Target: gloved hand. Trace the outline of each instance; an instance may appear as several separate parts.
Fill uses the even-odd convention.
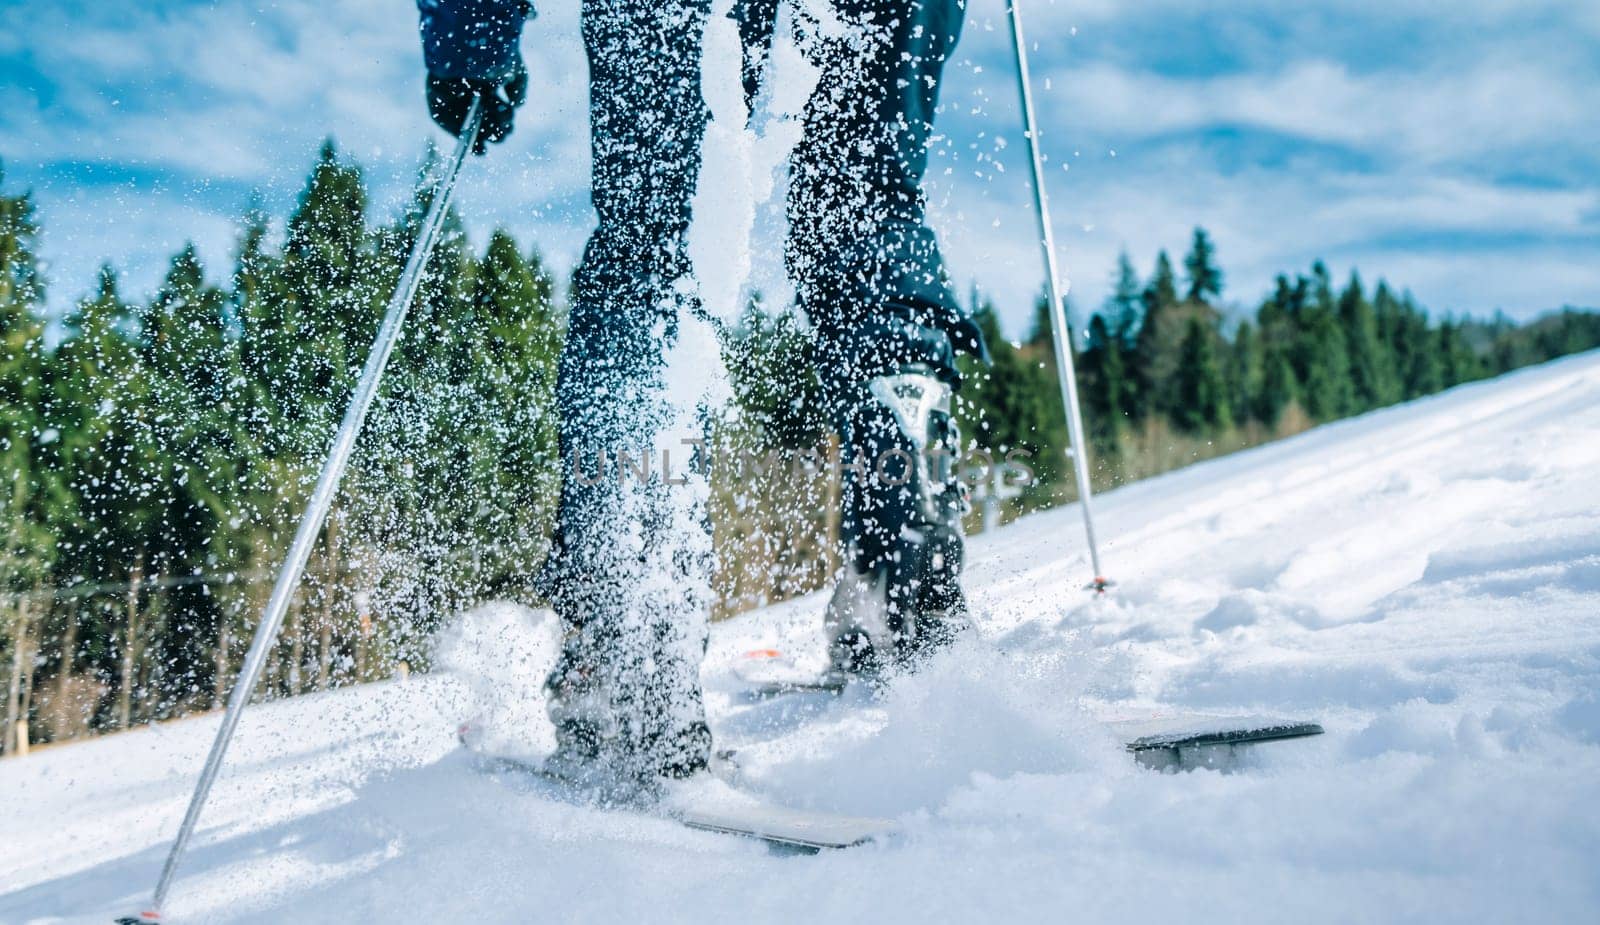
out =
[[[427,98],[431,118],[448,132],[459,137],[474,95],[483,99],[483,120],[473,148],[476,155],[485,153],[488,142],[499,142],[511,133],[515,109],[526,100],[528,81],[519,46],[523,24],[534,13],[529,0],[417,0],[424,57],[428,69]]]
[[[528,74],[520,64],[512,77],[502,82],[468,78],[429,76],[427,83],[427,96],[430,115],[440,127],[458,138],[461,134],[473,97],[482,97],[482,120],[473,148],[473,154],[483,155],[489,142],[501,142],[512,132],[515,109],[527,99]]]

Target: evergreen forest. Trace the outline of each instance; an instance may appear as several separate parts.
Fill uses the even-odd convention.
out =
[[[219,707],[247,644],[427,204],[431,155],[419,176],[418,194],[399,217],[383,217],[370,204],[361,170],[329,141],[318,154],[292,213],[285,220],[253,208],[243,217],[230,265],[204,267],[193,246],[177,253],[152,296],[124,293],[113,265],[64,315],[45,309],[48,283],[36,251],[43,217],[28,192],[9,189],[0,168],[0,677],[4,678],[4,753]],[[427,669],[429,637],[437,625],[475,602],[507,597],[536,605],[530,579],[543,561],[559,489],[552,393],[563,330],[562,290],[535,248],[497,230],[475,251],[459,216],[451,214],[354,461],[257,692],[259,698],[281,697]],[[1195,228],[1178,264],[1164,251],[1142,277],[1125,254],[1116,266],[1114,295],[1088,316],[1073,314],[1078,339],[1072,346],[1089,431],[1091,477],[1097,491],[1312,427],[1600,345],[1600,314],[1571,307],[1520,323],[1431,315],[1402,288],[1353,273],[1337,281],[1322,263],[1277,277],[1276,286],[1248,306],[1224,301],[1225,275],[1210,235]],[[782,464],[712,468],[720,617],[825,586],[838,564],[836,478],[793,479]],[[965,381],[957,409],[967,445],[997,456],[1017,450],[1036,477],[1001,503],[983,504],[993,484],[981,477],[974,487],[980,505],[1005,518],[1074,499],[1048,306],[1041,298],[1028,331],[1006,332],[993,303],[973,292],[972,308],[991,345],[992,365],[962,360]],[[736,405],[714,431],[712,458],[770,461],[828,445],[808,333],[788,308],[754,299],[723,342]]]

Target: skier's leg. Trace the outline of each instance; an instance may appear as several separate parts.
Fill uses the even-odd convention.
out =
[[[872,320],[890,302],[902,306],[909,318],[966,342],[974,337],[948,284],[936,238],[925,222],[925,197],[921,188],[944,62],[956,43],[962,24],[964,0],[836,0],[834,7],[846,30],[817,30],[806,45],[822,73],[805,113],[804,135],[793,153],[789,207],[791,234],[787,258],[803,304],[820,329],[839,333]],[[848,364],[854,357],[840,355],[839,362]]]
[[[959,381],[954,358],[958,349],[982,353],[981,339],[949,287],[935,236],[925,223],[922,184],[942,68],[960,33],[962,0],[838,0],[835,10],[849,26],[845,34],[813,39],[811,50],[823,73],[806,112],[805,135],[793,156],[788,261],[803,306],[818,333],[823,379],[843,439],[845,474],[841,531],[849,562],[828,610],[836,666],[849,670],[869,669],[887,646],[903,657],[946,639],[965,617],[959,582],[962,554],[960,516],[966,505],[954,468],[961,445],[948,402]]]
[[[706,116],[699,78],[700,41],[709,0],[585,0],[581,16],[590,69],[594,204],[600,220],[574,276],[569,327],[557,377],[562,482],[554,547],[539,580],[567,632],[560,660],[547,684],[562,760],[595,763],[627,776],[682,775],[705,766],[710,746],[697,675],[705,647],[711,552],[698,490],[666,483],[647,464],[662,447],[660,436],[681,414],[662,395],[663,353],[694,298],[685,241]]]

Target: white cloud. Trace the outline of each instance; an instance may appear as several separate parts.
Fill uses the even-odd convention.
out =
[[[202,240],[202,252],[220,272],[246,198],[220,203],[202,188],[212,180],[260,186],[276,203],[290,200],[300,188],[318,144],[330,134],[366,167],[373,201],[382,212],[405,201],[426,139],[445,141],[427,117],[414,9],[394,0],[332,3],[284,0],[270,7],[223,3],[151,10],[128,4],[66,4],[0,12],[0,31],[26,47],[48,83],[47,89],[10,86],[0,90],[0,140],[11,168],[89,162],[166,178],[165,189],[74,190],[71,178],[49,177],[39,184],[48,255],[54,256],[54,304],[63,304],[88,288],[100,260],[114,258],[137,293],[158,278],[170,253],[188,235]],[[549,236],[545,249],[569,258],[591,219],[585,208],[560,208],[588,183],[586,72],[574,11],[549,8],[529,28],[525,46],[533,82],[533,103],[521,110],[517,132],[489,158],[472,160],[458,200],[480,241],[496,223]]]
[[[1318,257],[1338,266],[1357,265],[1370,280],[1382,275],[1413,290],[1425,305],[1482,312],[1502,307],[1514,313],[1543,310],[1564,303],[1600,305],[1600,260],[1592,259],[1597,247],[1577,244],[1593,226],[1585,213],[1600,203],[1593,192],[1506,188],[1482,181],[1417,174],[1302,174],[1292,171],[1254,171],[1230,175],[1184,176],[1182,165],[1125,166],[1102,162],[1093,180],[1076,179],[1081,171],[1053,175],[1049,180],[1061,262],[1072,281],[1074,303],[1080,312],[1097,310],[1107,295],[1117,254],[1126,247],[1141,274],[1148,273],[1158,249],[1167,249],[1176,262],[1187,247],[1191,225],[1202,224],[1211,232],[1228,276],[1228,298],[1244,309],[1253,309],[1277,273],[1303,271]],[[936,218],[956,279],[974,279],[998,301],[1009,331],[1018,332],[1031,320],[1030,306],[1043,281],[1030,195],[1017,170],[988,182],[936,187]],[[1435,236],[1488,234],[1567,237],[1573,243],[1489,251],[1489,261],[1481,247],[1455,252],[1427,240]],[[1520,263],[1541,268],[1537,274],[1486,270]]]
[[[1124,0],[1023,0],[1022,9],[1032,38],[1059,36],[1072,26],[1101,26],[1134,16],[1160,20],[1175,13],[1206,21],[1276,16],[1314,21],[1320,15],[1330,15],[1347,20],[1374,24],[1374,35],[1385,25],[1400,20],[1422,19],[1463,29],[1498,29],[1530,21],[1565,22],[1594,36],[1600,36],[1600,16],[1591,0],[1456,0],[1444,6],[1435,0],[1341,0],[1336,4],[1285,4],[1278,0],[1142,0],[1135,8]],[[968,13],[1004,21],[1005,9],[1000,0],[973,0]]]
[[[1283,5],[1275,0],[1196,4],[1190,0],[1024,0],[1035,51],[1058,230],[1079,307],[1098,307],[1118,249],[1127,246],[1144,273],[1157,247],[1182,251],[1190,225],[1205,224],[1217,238],[1233,296],[1256,300],[1274,274],[1325,255],[1410,285],[1429,304],[1473,309],[1542,308],[1565,301],[1600,302],[1594,249],[1579,246],[1600,208],[1597,180],[1535,189],[1497,181],[1532,154],[1592,164],[1600,139],[1590,99],[1596,96],[1600,4],[1567,0],[1474,0],[1442,8],[1429,0]],[[321,138],[331,134],[366,166],[377,209],[392,209],[409,191],[424,139],[443,140],[425,116],[414,15],[405,0],[283,0],[271,6],[229,3],[175,7],[35,1],[0,11],[0,53],[25,47],[52,87],[0,86],[0,139],[12,177],[61,162],[98,162],[165,178],[161,189],[73,190],[71,177],[40,184],[58,303],[86,291],[102,257],[135,269],[129,285],[153,284],[171,251],[192,235],[219,276],[243,205],[204,191],[205,179],[262,186],[275,204],[293,200]],[[935,160],[934,210],[957,283],[975,278],[998,295],[1014,331],[1028,320],[1028,303],[1042,281],[1016,118],[1004,8],[997,0],[977,0],[945,90],[953,153]],[[534,91],[511,140],[465,174],[457,202],[479,242],[497,224],[539,243],[563,276],[589,227],[586,71],[574,4],[546,3],[524,41]],[[1222,42],[1236,39],[1269,61],[1208,76],[1159,67],[1161,49],[1128,46],[1129,24],[1180,22]],[[1218,126],[1240,126],[1348,150],[1361,168],[1316,161],[1222,167],[1192,138]],[[1426,48],[1391,48],[1380,66],[1346,60],[1348,50],[1317,31],[1332,22],[1358,25],[1376,43],[1402,25],[1435,38]],[[1521,235],[1535,243],[1453,255],[1424,239],[1453,234],[1465,238]],[[781,249],[767,240],[754,276],[770,294],[781,288]],[[973,157],[991,152],[1006,172]],[[1011,145],[993,153],[997,133]]]
[[[1355,146],[1413,166],[1465,163],[1482,154],[1540,143],[1578,145],[1594,134],[1592,90],[1572,85],[1563,74],[1536,61],[1484,61],[1475,70],[1463,73],[1408,72],[1355,75],[1338,62],[1316,59],[1295,62],[1277,73],[1180,79],[1103,64],[1062,67],[1042,75],[1057,89],[1041,95],[1041,117],[1049,125],[1089,124],[1097,134],[1131,140],[1219,125],[1248,125],[1314,141]]]
[[[238,220],[157,192],[131,196],[125,188],[62,191],[49,186],[36,192],[43,219],[40,249],[46,260],[45,272],[54,305],[68,305],[89,292],[99,264],[110,261],[120,270],[123,296],[140,296],[155,291],[166,271],[170,260],[187,242],[195,243],[210,280],[221,283],[231,271],[232,251]],[[80,272],[66,280],[51,257],[68,253],[81,265]],[[138,208],[129,208],[130,200],[137,198]]]
[[[1080,310],[1097,308],[1105,296],[1117,251],[1126,246],[1143,273],[1161,246],[1181,256],[1191,224],[1206,225],[1219,243],[1233,298],[1253,304],[1277,272],[1301,270],[1317,257],[1357,261],[1368,275],[1386,274],[1434,305],[1485,312],[1499,306],[1526,313],[1569,301],[1600,305],[1593,266],[1600,266],[1599,240],[1600,176],[1584,174],[1600,145],[1591,99],[1600,91],[1600,58],[1583,30],[1526,24],[1578,14],[1583,4],[1550,2],[1453,4],[1446,19],[1435,4],[1410,2],[1326,5],[1147,3],[1041,3],[1026,4],[1058,236]],[[975,178],[970,136],[979,131],[1021,142],[1003,9],[975,4],[958,63],[946,84],[947,122],[963,126],[953,177],[938,180],[941,225],[958,279],[974,276],[997,296],[1014,331],[1029,320],[1027,306],[1042,281],[1021,144],[995,155],[1007,170]],[[1195,74],[1170,65],[1171,49],[1127,46],[1127,28],[1137,17],[1161,24],[1162,42],[1235,36],[1251,17],[1273,19],[1265,63]],[[1336,14],[1356,21],[1371,47],[1386,49],[1356,65],[1336,57],[1349,49],[1309,31]],[[1418,49],[1388,38],[1386,28],[1401,20],[1429,18],[1454,40]],[[1567,182],[1534,186],[1501,179],[1542,170]],[[1521,273],[1485,274],[1487,265],[1539,265],[1538,280]],[[1234,147],[1211,136],[1220,128],[1261,134]],[[1281,155],[1260,164],[1247,160],[1258,150]]]

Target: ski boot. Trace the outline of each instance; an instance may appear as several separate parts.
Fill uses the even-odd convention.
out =
[[[546,681],[547,711],[555,727],[557,750],[542,762],[546,774],[616,802],[652,802],[664,780],[686,779],[706,771],[713,760],[711,732],[705,721],[699,691],[677,692],[651,683],[650,672],[643,664],[633,664],[613,651],[608,659],[592,658],[595,641],[586,627],[567,636],[556,666]]]
[[[966,488],[956,472],[961,447],[959,429],[950,412],[952,386],[924,363],[906,363],[894,372],[869,378],[857,402],[846,411],[842,427],[843,539],[846,563],[825,616],[832,676],[876,677],[889,668],[905,670],[948,643],[967,625],[966,603],[958,581],[964,556],[960,517],[970,508]]]

